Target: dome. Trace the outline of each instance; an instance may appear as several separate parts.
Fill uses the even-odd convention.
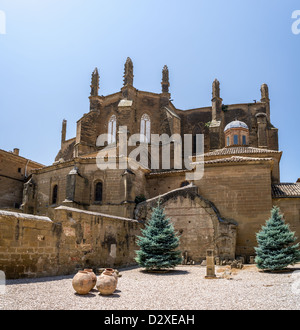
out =
[[[237,128],[242,128],[249,129],[247,125],[243,122],[238,120],[234,120],[236,121],[233,121],[226,125],[226,128],[225,126],[224,132],[228,130],[228,129]]]

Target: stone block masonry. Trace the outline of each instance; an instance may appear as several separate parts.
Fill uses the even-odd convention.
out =
[[[81,268],[114,267],[134,264],[135,250],[139,248],[135,244],[135,237],[140,234],[141,223],[135,220],[111,216],[104,214],[79,210],[62,206],[54,209],[54,219],[44,217],[5,211],[0,211],[0,270],[4,271],[7,279],[14,278],[39,277],[71,274]]]
[[[152,208],[156,206],[158,201],[163,208],[166,215],[171,221],[175,229],[180,235],[180,244],[179,249],[184,253],[192,260],[199,263],[206,258],[206,253],[208,248],[213,250],[217,257],[235,259],[236,238],[237,224],[234,222],[221,217],[215,205],[198,195],[198,187],[190,185],[169,192],[154,198],[145,201],[138,204],[135,210],[135,217],[138,219],[149,219]]]

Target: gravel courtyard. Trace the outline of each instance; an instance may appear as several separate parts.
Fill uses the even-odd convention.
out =
[[[179,266],[167,273],[146,273],[140,268],[135,267],[118,269],[121,275],[119,279],[117,289],[112,296],[101,296],[97,290],[93,289],[88,295],[82,296],[75,293],[72,286],[72,279],[74,275],[50,277],[36,279],[6,280],[5,293],[0,294],[0,310],[70,310],[74,309],[91,310],[219,310],[223,309],[230,310],[277,310],[300,309],[300,264],[289,267],[290,271],[278,273],[260,272],[255,265],[245,265],[242,270],[230,270],[228,266],[216,266],[217,279],[205,279],[206,267],[197,265],[193,266]]]

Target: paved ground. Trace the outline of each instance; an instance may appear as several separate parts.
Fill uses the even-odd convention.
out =
[[[258,310],[262,309],[273,310],[300,309],[300,263],[290,268],[289,272],[271,273],[259,271],[255,265],[247,265],[241,270],[231,270],[227,267],[216,266],[217,279],[205,279],[206,268],[202,266],[179,266],[174,270],[164,274],[146,273],[140,267],[119,269],[122,276],[119,280],[117,289],[112,296],[102,296],[95,288],[87,295],[83,296],[76,294],[72,287],[72,276],[60,276],[36,279],[6,280],[5,293],[0,294],[0,309],[7,310],[21,310],[25,309],[34,310],[68,310],[73,309],[96,310],[224,310]]]

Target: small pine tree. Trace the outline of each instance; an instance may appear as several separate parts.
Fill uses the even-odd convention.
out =
[[[164,209],[160,207],[160,202],[158,202],[157,207],[153,208],[150,220],[148,222],[142,232],[143,236],[138,236],[137,244],[141,249],[135,252],[137,256],[135,259],[139,265],[146,268],[146,270],[158,270],[172,268],[181,263],[182,259],[180,250],[176,250],[179,245],[179,237],[175,231],[173,225],[164,213]]]
[[[280,211],[279,207],[273,206],[271,213],[271,217],[266,221],[266,225],[262,226],[262,230],[256,234],[258,245],[255,249],[256,251],[256,256],[255,260],[258,268],[268,270],[281,270],[288,266],[300,261],[299,243],[292,245],[297,239],[294,235],[294,232],[290,231],[289,225],[284,223],[283,216],[279,213]]]

